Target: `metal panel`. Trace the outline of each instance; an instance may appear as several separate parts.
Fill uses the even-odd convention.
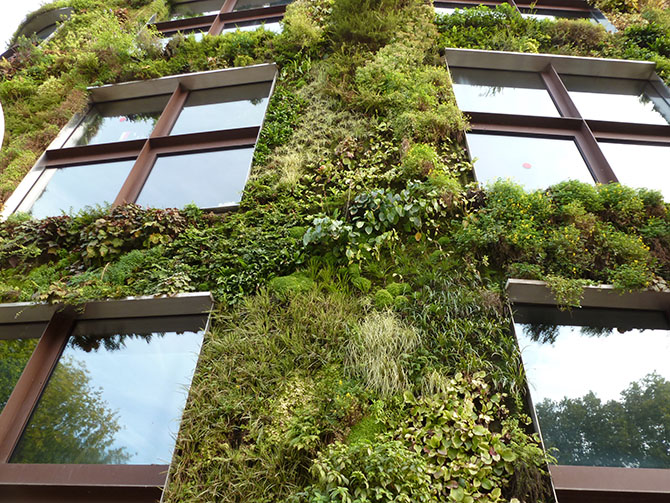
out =
[[[597,58],[588,58],[571,56],[493,51],[474,49],[465,49],[445,48],[445,56],[450,67],[462,67],[505,70],[542,72],[550,63],[558,73],[589,76],[640,79],[648,79],[652,77],[655,67],[655,63],[646,61],[638,61]]]

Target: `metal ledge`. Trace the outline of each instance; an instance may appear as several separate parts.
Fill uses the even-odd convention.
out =
[[[645,291],[629,293],[618,293],[612,285],[601,285],[599,286],[588,286],[584,288],[581,303],[582,307],[625,309],[652,310],[666,311],[670,310],[670,292]],[[505,285],[511,304],[527,304],[556,305],[557,301],[546,282],[534,280],[516,279],[509,279]]]
[[[557,55],[480,50],[476,49],[464,49],[448,48],[444,50],[449,67],[461,67],[519,71],[525,71],[542,72],[550,63],[558,73],[598,77],[604,77],[638,79],[649,79],[654,75],[655,63],[646,61],[639,61],[581,57]]]
[[[32,34],[37,33],[46,28],[63,20],[69,18],[72,14],[74,10],[70,7],[64,7],[62,8],[54,9],[38,13],[28,17],[22,25],[17,33],[17,37],[22,36],[30,37]]]
[[[176,75],[141,81],[135,81],[88,88],[91,94],[92,101],[97,102],[110,101],[167,94],[173,93],[180,84],[188,90],[194,90],[218,87],[240,85],[259,82],[272,82],[277,72],[277,66],[273,63],[243,67]]]
[[[81,320],[107,318],[129,318],[163,316],[174,316],[203,313],[210,311],[213,305],[213,298],[210,292],[191,292],[170,296],[155,297],[151,296],[131,297],[124,299],[89,302],[84,305],[82,311],[76,318]],[[54,312],[62,308],[62,305],[52,304],[18,303],[0,304],[0,324],[23,323],[46,321],[50,319]]]

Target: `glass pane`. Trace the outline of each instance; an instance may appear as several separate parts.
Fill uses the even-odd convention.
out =
[[[215,14],[219,12],[225,0],[196,0],[194,1],[189,1],[177,3],[174,3],[171,18],[172,20],[182,18]]]
[[[51,177],[28,212],[36,219],[59,215],[64,212],[72,214],[88,206],[101,205],[113,202],[135,162],[133,158],[129,160],[102,163],[90,165],[70,166],[62,168],[50,168],[45,170],[41,177]]]
[[[146,98],[100,103],[96,104],[66,142],[65,147],[69,147],[95,144],[119,142],[147,138],[151,133],[169,99],[169,94]]]
[[[51,34],[55,32],[58,27],[58,24],[54,23],[54,24],[48,26],[39,31],[35,34],[36,38],[40,40],[44,40],[48,38]]]
[[[552,14],[543,14],[535,12],[530,13],[532,12],[525,13],[527,12],[522,12],[521,15],[523,18],[527,18],[539,20],[550,20],[555,21],[557,17],[558,16],[556,16]]]
[[[609,143],[601,142],[600,147],[618,179],[621,184],[637,188],[644,187],[662,191],[666,201],[670,201],[670,146],[660,146],[633,144]]]
[[[138,205],[162,208],[173,207],[180,208],[190,203],[205,208],[223,207],[239,203],[247,179],[253,156],[253,148],[238,149],[159,157],[156,162],[137,200]]]
[[[435,6],[434,8],[436,13],[442,15],[450,15],[456,11],[456,8],[445,7],[441,7]]]
[[[226,33],[233,32],[237,30],[244,31],[254,31],[262,26],[266,30],[276,33],[281,33],[282,29],[281,25],[279,21],[282,18],[275,18],[262,21],[251,21],[239,23],[232,25],[227,25],[222,31],[222,33]]]
[[[170,134],[172,135],[229,129],[257,126],[261,126],[270,93],[271,82],[247,85],[233,86],[201,90],[191,92]]]
[[[166,464],[170,462],[180,419],[202,342],[204,321],[202,316],[124,320],[83,321],[78,323],[12,456],[11,463]]]
[[[528,190],[545,189],[554,184],[569,179],[590,183],[595,182],[574,141],[565,139],[541,138],[471,133],[466,134],[472,158],[475,158],[475,171],[477,179],[483,186],[500,178],[504,179],[509,178],[522,185]]]
[[[656,468],[670,468],[670,365],[670,327],[663,313],[658,311],[637,311],[585,308],[562,312],[554,308],[516,306],[515,325],[531,395],[536,410],[541,431],[546,447],[558,449],[554,454],[559,464],[572,465]]]
[[[263,8],[289,4],[293,0],[238,0],[233,10],[233,11],[237,11],[250,9]]]
[[[517,114],[540,116],[559,117],[559,113],[544,85],[542,79],[537,73],[459,68],[452,68],[451,72],[456,98],[460,109],[466,111]]]
[[[1,413],[34,349],[47,324],[48,323],[24,323],[4,325],[0,328],[0,411]]]
[[[587,119],[640,123],[660,124],[665,125],[670,121],[670,108],[665,100],[656,92],[648,81],[627,79],[598,78],[566,75],[561,77],[573,101],[583,117]]]

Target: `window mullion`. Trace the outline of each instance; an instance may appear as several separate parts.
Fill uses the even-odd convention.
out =
[[[579,148],[586,160],[596,181],[603,184],[618,181],[608,162],[599,146],[597,141],[586,121],[583,121],[581,129],[576,136],[576,140]]]
[[[175,123],[187,99],[189,91],[180,84],[176,88],[164,110],[157,122],[150,136],[146,141],[131,171],[123,185],[113,204],[113,207],[128,203],[135,202],[143,186],[151,171],[156,155],[151,149],[150,139],[168,135]]]
[[[550,63],[540,74],[551,97],[559,111],[563,117],[581,118],[581,116],[570,96],[566,88],[555,69]]]
[[[68,340],[74,325],[75,317],[74,309],[66,309],[53,315],[0,415],[0,463],[8,463],[14,449],[47,383]]]

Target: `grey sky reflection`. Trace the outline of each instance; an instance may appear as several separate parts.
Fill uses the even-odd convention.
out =
[[[538,403],[547,398],[557,402],[565,397],[577,399],[592,390],[601,400],[619,400],[620,393],[633,382],[654,371],[665,378],[670,380],[670,331],[661,329],[629,330],[621,334],[615,329],[607,336],[598,337],[582,334],[581,327],[559,326],[557,338],[552,344],[533,341],[524,331],[524,325],[516,324],[515,328],[533,401]]]
[[[555,117],[560,116],[538,73],[457,68],[452,68],[451,72],[454,86],[454,90],[459,108],[464,111],[515,114]]]
[[[475,172],[480,183],[486,185],[498,179],[511,179],[524,186],[528,190],[545,189],[551,185],[567,180],[577,180],[587,183],[595,183],[573,140],[467,133],[467,140],[473,158],[478,158],[475,162]]]

